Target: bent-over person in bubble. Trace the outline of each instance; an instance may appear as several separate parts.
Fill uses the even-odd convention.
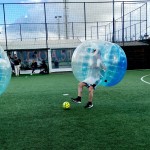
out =
[[[87,78],[78,84],[78,96],[75,98],[71,98],[73,102],[77,103],[81,103],[81,102],[83,87],[87,87],[89,92],[88,101],[86,105],[85,104],[84,108],[92,108],[93,106],[93,95],[94,91],[100,80],[102,76],[100,72],[101,69],[105,71],[106,71],[106,67],[105,66],[102,62],[98,50],[94,49],[93,49],[91,53],[93,53],[90,55],[92,55],[89,60],[89,64],[88,69]]]

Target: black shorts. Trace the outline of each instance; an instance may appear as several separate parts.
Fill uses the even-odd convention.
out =
[[[91,85],[95,91],[96,84],[89,84],[85,82],[83,82],[88,89]]]

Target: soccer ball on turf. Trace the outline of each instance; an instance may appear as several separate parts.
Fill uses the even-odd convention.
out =
[[[70,109],[70,103],[66,101],[63,103],[63,108],[66,109]]]

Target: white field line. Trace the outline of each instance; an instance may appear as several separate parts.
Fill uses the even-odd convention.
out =
[[[144,75],[146,76],[141,77],[141,81],[145,83],[150,84],[150,82],[145,81],[144,78],[148,76],[150,76],[150,74],[148,75]]]

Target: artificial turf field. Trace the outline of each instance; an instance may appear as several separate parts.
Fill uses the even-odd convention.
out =
[[[77,85],[78,83],[71,72],[63,73],[55,73],[47,75],[22,75],[18,77],[12,77],[11,81],[6,91],[0,97],[0,150],[148,150],[150,149],[150,74],[150,70],[133,70],[127,72],[124,78],[120,83],[113,87],[99,87],[95,90],[94,97],[94,107],[91,109],[87,109],[83,108],[88,98],[88,91],[84,87],[82,103],[78,104],[71,102],[70,97],[77,97]],[[69,101],[71,104],[71,110],[63,110],[62,105],[63,101]],[[141,81],[141,77],[146,76],[144,79],[147,83]],[[70,94],[67,96],[63,96],[63,94]]]

